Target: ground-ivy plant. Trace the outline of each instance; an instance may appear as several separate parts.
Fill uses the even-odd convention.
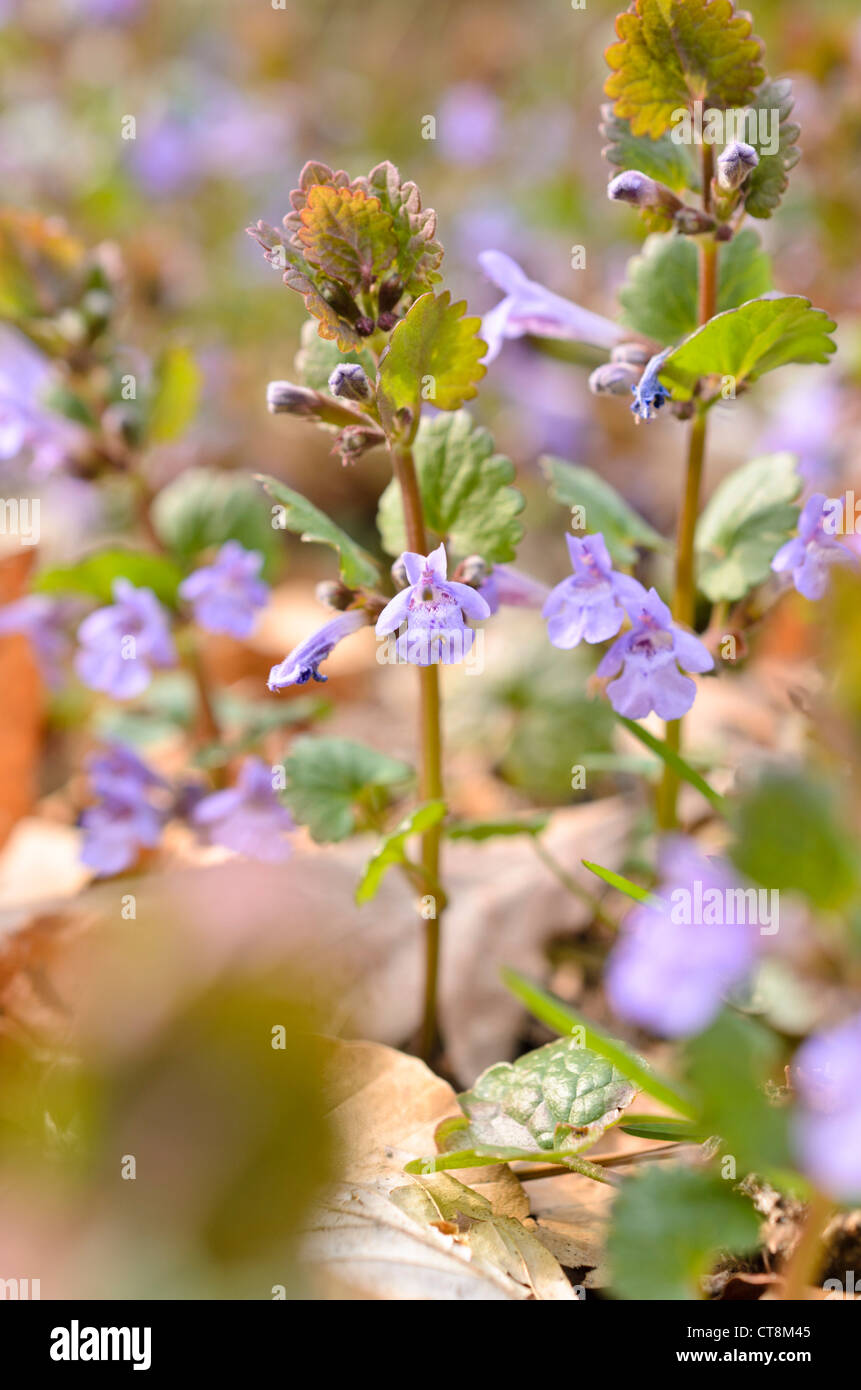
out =
[[[726,0],[638,0],[617,19],[601,126],[611,200],[637,210],[646,235],[619,288],[616,321],[549,292],[503,251],[487,247],[479,264],[503,295],[482,321],[446,289],[436,213],[388,160],[357,176],[313,160],[303,167],[281,223],[249,228],[277,276],[308,312],[291,379],[268,383],[267,407],[326,434],[334,468],[360,468],[372,450],[385,455],[391,475],[378,500],[377,542],[363,544],[280,477],[190,469],[158,488],[147,460],[157,445],[179,438],[195,413],[198,371],[184,347],[170,344],[150,362],[125,352],[117,318],[122,276],[106,247],[89,253],[49,221],[2,213],[0,309],[16,332],[17,407],[9,422],[38,467],[62,458],[70,474],[103,487],[125,534],[66,565],[34,569],[29,593],[2,611],[4,631],[26,631],[52,684],[73,667],[81,689],[110,699],[90,709],[102,745],[90,757],[81,819],[84,861],[102,877],[125,872],[156,848],[168,821],[182,821],[205,840],[265,861],[284,859],[297,824],[323,845],[370,833],[375,844],[356,885],[356,903],[371,903],[391,868],[403,875],[425,935],[421,1056],[439,1063],[438,980],[448,901],[445,844],[525,834],[541,848],[546,816],[471,823],[451,815],[447,796],[441,667],[478,660],[503,605],[532,609],[536,628],[557,651],[600,647],[589,689],[660,773],[651,813],[657,856],[623,874],[593,863],[596,917],[610,934],[603,986],[621,1030],[676,1042],[670,1076],[536,983],[509,971],[507,985],[558,1039],[484,1071],[437,1133],[437,1151],[408,1165],[416,1175],[506,1161],[577,1173],[619,1186],[610,1251],[614,1288],[623,1297],[691,1297],[723,1247],[738,1255],[757,1246],[756,1192],[764,1185],[808,1199],[814,1234],[834,1206],[861,1197],[860,1013],[849,1010],[830,1027],[788,1029],[768,990],[784,963],[774,951],[781,893],[793,895],[810,936],[808,973],[858,979],[861,865],[836,789],[799,767],[722,785],[686,747],[683,722],[705,680],[730,678],[751,633],[790,585],[813,603],[856,566],[823,493],[807,495],[792,452],[752,457],[704,495],[710,418],[789,363],[826,367],[835,348],[830,315],[779,282],[755,225],[777,215],[799,153],[789,80],[771,78],[750,18]],[[666,451],[683,459],[676,537],[665,536],[610,486],[597,460],[542,459],[549,498],[561,507],[558,551],[572,570],[551,588],[514,566],[527,519],[516,470],[469,408],[508,340],[519,337],[585,342],[604,358],[588,377],[591,391],[628,406],[632,454],[656,418],[676,420]],[[333,552],[325,619],[272,669],[258,698],[230,706],[200,659],[204,633],[246,638],[265,606],[283,531]],[[372,625],[380,664],[414,666],[419,719],[415,768],[386,749],[316,732],[326,661],[336,646]],[[173,780],[151,768],[135,744],[134,717],[147,710],[194,736],[194,765]],[[614,1126],[690,1161],[637,1167],[654,1149],[622,1162],[586,1153]],[[815,1274],[816,1245],[803,1235],[782,1292],[795,1298]],[[719,830],[721,856],[707,856],[691,834],[695,821]],[[274,768],[264,756],[267,738],[289,725],[295,735]],[[647,1114],[628,1109],[639,1092],[656,1104]],[[302,685],[307,699],[279,702],[280,691]],[[694,808],[680,815],[680,788]]]

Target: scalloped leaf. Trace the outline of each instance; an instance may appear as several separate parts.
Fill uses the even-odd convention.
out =
[[[728,475],[717,488],[700,516],[696,530],[695,545],[699,560],[698,588],[713,602],[737,600],[768,577],[773,557],[795,527],[799,510],[792,504],[801,492],[802,480],[797,471],[797,457],[790,453],[780,453],[753,460]]]
[[[279,479],[266,475],[255,475],[268,494],[284,509],[286,528],[299,536],[302,541],[324,543],[339,553],[341,578],[348,587],[373,586],[379,581],[379,568],[374,559],[324,513],[300,494],[289,488]]]
[[[389,800],[392,789],[406,784],[413,778],[413,772],[409,765],[349,739],[305,736],[295,740],[284,763],[287,781],[283,799],[300,823],[306,825],[315,841],[323,843],[344,840],[356,830],[362,810],[382,811]]]
[[[801,128],[790,120],[794,102],[790,78],[764,82],[751,106],[757,110],[777,110],[779,114],[778,132],[779,140],[778,149],[772,154],[763,153],[762,143],[756,137],[750,140],[759,153],[760,162],[750,175],[746,184],[745,209],[751,216],[762,219],[770,217],[779,204],[788,185],[788,173],[798,161],[801,153],[796,144]]]
[[[827,363],[836,346],[828,334],[837,326],[823,310],[813,308],[809,300],[800,296],[778,296],[753,300],[737,308],[718,314],[677,347],[666,360],[660,372],[660,379],[671,388],[675,400],[690,400],[699,378],[712,375],[734,377],[737,384],[758,379],[763,374],[787,363]]]
[[[466,301],[451,303],[450,291],[445,291],[438,296],[430,292],[417,299],[405,317],[394,329],[387,352],[381,362],[378,379],[378,400],[382,422],[388,434],[394,428],[397,411],[410,410],[414,422],[418,421],[422,402],[427,401],[439,410],[454,411],[477,394],[477,383],[486,375],[486,367],[480,362],[488,347],[478,335],[482,319],[466,315]]]
[[[485,1145],[544,1150],[563,1148],[573,1153],[592,1145],[638,1093],[635,1086],[607,1060],[579,1044],[579,1039],[567,1036],[521,1056],[515,1063],[501,1062],[483,1071],[471,1089],[458,1096],[458,1102],[469,1120],[468,1129],[458,1133],[458,1146]]]
[[[663,344],[678,342],[695,331],[698,323],[698,258],[696,248],[691,239],[675,233],[654,233],[646,239],[640,253],[628,262],[626,282],[619,291],[622,322],[634,331]],[[718,275],[718,311],[728,310],[767,293],[772,288],[771,259],[762,250],[757,232],[746,228],[730,241],[719,246]]]
[[[437,219],[434,209],[422,207],[421,195],[415,183],[410,181],[402,182],[397,168],[387,160],[372,168],[367,178],[355,179],[352,186],[362,188],[378,197],[382,205],[392,216],[398,241],[397,270],[404,283],[406,293],[414,297],[440,281],[439,267],[444,254],[442,245],[435,239]]]
[[[750,103],[765,74],[761,65],[762,43],[752,34],[751,16],[734,10],[731,0],[638,0],[615,21],[618,40],[604,54],[612,72],[605,85],[606,94],[614,100],[614,115],[630,120],[633,135],[647,135],[656,140],[671,127],[673,113],[701,99],[706,106],[743,107]]]
[[[516,476],[514,466],[505,456],[494,452],[492,436],[486,429],[476,426],[466,410],[449,415],[422,419],[414,445],[414,457],[428,531],[446,541],[458,555],[477,553],[493,563],[513,560],[523,529],[517,518],[525,503],[522,494],[510,485]],[[397,484],[392,480],[381,496],[377,521],[385,551],[398,556],[406,547],[401,497]]]
[[[362,190],[318,185],[311,188],[306,205],[300,213],[301,225],[296,235],[305,251],[306,259],[326,274],[356,292],[368,289],[394,261],[398,249],[392,217],[382,209],[379,199],[367,196]]]
[[[676,144],[667,133],[655,140],[646,135],[634,136],[630,122],[614,114],[612,103],[602,105],[601,135],[608,142],[602,150],[603,157],[619,171],[638,170],[677,192],[684,190],[699,191],[702,182],[686,147]]]

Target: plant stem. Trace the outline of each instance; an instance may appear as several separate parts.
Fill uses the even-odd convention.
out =
[[[789,1261],[782,1292],[778,1296],[785,1301],[802,1301],[806,1299],[810,1287],[815,1285],[821,1266],[824,1253],[822,1237],[824,1229],[834,1209],[833,1203],[821,1193],[815,1191],[810,1201],[798,1244]]]
[[[706,412],[699,404],[690,428],[684,497],[678,525],[673,611],[674,619],[687,626],[692,626],[695,614],[695,578],[694,539],[699,510],[699,498],[705,456]],[[704,236],[698,239],[699,270],[698,287],[698,322],[702,326],[716,314],[717,305],[718,245],[713,236]],[[678,776],[670,766],[665,767],[657,798],[657,820],[662,831],[675,828]],[[711,210],[711,184],[713,172],[713,146],[704,144],[702,148],[702,200],[704,212]],[[681,751],[682,720],[666,723],[666,742],[676,753]]]
[[[420,687],[420,793],[423,800],[437,800],[443,797],[442,754],[439,677],[437,664],[418,667]],[[443,902],[434,903],[434,916],[425,919],[425,979],[423,1013],[419,1054],[428,1062],[439,1046],[439,1031],[437,1021],[437,999]],[[396,443],[391,449],[393,470],[401,492],[408,546],[414,552],[425,555],[427,550],[422,501],[411,447]],[[442,826],[439,822],[424,832],[421,839],[421,863],[429,881],[439,881],[440,853]]]

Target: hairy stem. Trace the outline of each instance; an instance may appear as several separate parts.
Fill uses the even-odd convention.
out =
[[[441,799],[443,795],[442,754],[439,677],[436,664],[418,668],[420,687],[420,792],[423,801]],[[420,1048],[421,1056],[428,1062],[438,1048],[437,999],[441,931],[442,901],[432,905],[434,915],[425,919],[425,986]],[[428,553],[421,498],[411,447],[396,444],[391,449],[393,470],[401,491],[408,547],[421,555]],[[421,841],[421,865],[429,881],[438,883],[442,829],[439,823],[424,831]]]
[[[699,498],[705,457],[706,413],[699,406],[690,427],[684,496],[678,524],[673,610],[674,619],[690,627],[694,622],[696,586],[695,579],[694,539],[699,510]],[[699,238],[698,322],[701,326],[715,315],[717,307],[718,244],[712,235]],[[661,830],[672,830],[677,823],[676,808],[678,789],[678,776],[670,766],[666,764],[657,797],[657,818]],[[705,144],[702,150],[703,210],[709,212],[711,207],[711,184],[713,172],[713,147]],[[666,739],[669,747],[679,753],[682,742],[682,720],[675,720],[666,724]]]

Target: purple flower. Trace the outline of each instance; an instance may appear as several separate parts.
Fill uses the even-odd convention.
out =
[[[397,641],[397,659],[417,665],[453,664],[462,660],[473,646],[475,634],[464,622],[464,616],[480,620],[490,616],[491,610],[485,598],[470,586],[447,579],[447,559],[443,544],[426,557],[407,551],[400,557],[407,574],[408,586],[394,597],[379,616],[376,626],[377,637],[386,636],[405,626]]]
[[[630,407],[635,416],[635,422],[651,420],[664,403],[672,398],[659,379],[659,373],[666,359],[673,349],[669,347],[654,355],[647,364],[640,379],[631,389],[635,398]]]
[[[494,156],[500,137],[500,104],[496,97],[485,88],[475,83],[465,82],[450,88],[443,97],[439,113],[439,143],[443,155],[454,163],[469,165],[481,164]]]
[[[683,675],[679,667],[689,671],[704,672],[714,668],[713,658],[699,639],[673,621],[669,610],[652,587],[639,603],[628,608],[633,627],[615,641],[598,666],[597,674],[602,677],[616,677],[607,688],[607,694],[616,712],[631,719],[641,719],[654,710],[662,719],[673,720],[682,717],[693,703],[697,691],[694,681]]]
[[[614,570],[602,533],[580,539],[567,533],[566,538],[574,573],[552,589],[541,613],[548,622],[548,635],[551,643],[559,649],[572,649],[584,640],[589,643],[601,642],[617,634],[626,617],[626,607],[642,605],[646,598],[646,591],[638,581]]]
[[[58,599],[43,594],[31,594],[4,606],[0,611],[0,634],[17,633],[26,636],[32,647],[44,681],[54,689],[63,683],[63,663],[71,656],[73,645],[68,629],[69,622],[80,613],[80,604],[74,600]]]
[[[487,603],[491,614],[496,614],[501,606],[540,608],[548,598],[549,590],[546,585],[510,566],[496,564],[479,587],[478,591]]]
[[[264,557],[258,552],[248,551],[234,539],[222,545],[212,565],[196,569],[180,584],[179,595],[193,605],[194,619],[201,627],[215,633],[228,633],[237,638],[246,638],[253,629],[257,610],[265,605],[269,592],[268,586],[259,579]]]
[[[830,567],[835,563],[856,564],[855,558],[846,546],[839,541],[834,533],[835,508],[822,493],[816,493],[806,502],[799,519],[798,536],[785,543],[774,556],[771,567],[777,573],[790,572],[795,589],[810,601],[823,598],[828,585]]]
[[[861,1092],[857,1081],[861,1072],[861,1013],[844,1022],[809,1038],[796,1053],[793,1072],[800,1103],[795,1123],[795,1143],[802,1167],[811,1179],[829,1195],[843,1201],[861,1200]]]
[[[342,639],[368,623],[367,614],[361,610],[349,610],[330,620],[286,656],[282,662],[271,668],[267,683],[269,689],[273,691],[296,685],[303,685],[312,679],[323,684],[328,678],[319,672],[319,665]]]
[[[88,763],[91,788],[98,798],[97,803],[84,811],[80,819],[85,835],[80,858],[102,877],[121,872],[136,863],[140,848],[154,848],[159,841],[165,813],[153,803],[152,795],[157,789],[166,788],[166,783],[129,749],[119,744],[109,746],[106,753],[92,757]]]
[[[34,469],[41,474],[49,473],[60,466],[84,437],[80,427],[46,409],[41,403],[41,395],[51,385],[52,375],[49,363],[35,347],[13,329],[4,325],[0,330],[0,460],[11,460],[26,450],[30,453]]]
[[[193,809],[191,819],[195,825],[207,831],[210,841],[253,859],[271,863],[284,861],[291,852],[291,845],[284,837],[286,832],[295,831],[295,824],[288,810],[280,804],[273,789],[271,768],[258,758],[247,758],[242,766],[236,786],[204,797]]]
[[[479,254],[479,263],[486,276],[505,293],[505,298],[483,317],[481,336],[489,347],[484,359],[488,364],[497,356],[505,339],[531,335],[580,341],[609,349],[624,339],[624,331],[611,321],[553,293],[540,284],[529,279],[515,261],[501,251],[489,250]]]
[[[700,1032],[719,1011],[724,994],[742,981],[753,966],[757,952],[757,933],[749,906],[750,890],[744,890],[727,863],[704,858],[680,836],[667,841],[661,853],[661,896],[652,904],[637,905],[628,916],[609,959],[605,979],[609,999],[620,1017],[665,1037],[676,1037]]]
[[[75,664],[80,680],[93,689],[103,691],[118,699],[134,698],[150,684],[153,667],[168,667],[175,664],[176,654],[170,631],[168,615],[152,591],[146,588],[137,588],[126,579],[118,578],[113,583],[114,604],[97,610],[84,619],[78,630],[79,647]]]

